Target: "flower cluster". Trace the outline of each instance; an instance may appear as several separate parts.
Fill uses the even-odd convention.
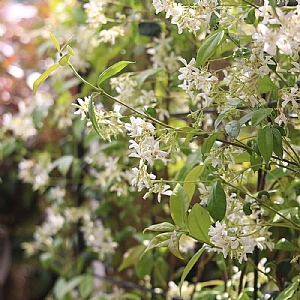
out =
[[[185,7],[181,3],[177,3],[172,0],[153,0],[153,5],[156,10],[156,15],[162,11],[166,11],[166,18],[171,17],[171,23],[177,25],[179,35],[185,28],[192,32],[198,31],[202,26],[206,27],[209,23],[212,13],[215,12],[218,5],[218,2],[214,0],[198,0],[194,5]]]
[[[196,67],[196,61],[193,57],[189,63],[184,59],[180,57],[180,61],[186,66],[179,69],[180,74],[178,77],[179,80],[183,80],[183,83],[178,86],[187,92],[193,101],[197,101],[202,102],[202,108],[208,107],[211,103],[212,99],[211,97],[211,93],[214,87],[218,82],[217,77],[213,75],[209,72],[205,70],[201,70]]]

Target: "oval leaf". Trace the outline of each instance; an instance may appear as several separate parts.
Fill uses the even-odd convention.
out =
[[[156,247],[167,247],[170,241],[172,234],[171,232],[165,232],[167,233],[162,233],[155,236],[149,243],[144,253]]]
[[[273,138],[273,151],[278,157],[282,159],[283,157],[283,152],[282,137],[280,131],[276,128],[272,128]]]
[[[224,39],[225,31],[223,30],[219,30],[214,32],[205,38],[205,39],[198,50],[196,61],[196,67],[198,67],[204,64],[214,53],[218,48],[221,43],[222,43]]]
[[[129,64],[133,63],[135,62],[127,61],[122,61],[115,63],[115,64],[108,68],[99,75],[97,82],[97,86],[99,87],[102,82],[118,73],[122,70]]]
[[[118,271],[120,271],[135,264],[138,261],[145,250],[146,246],[142,244],[130,248],[127,252],[125,252],[123,256],[123,260],[121,264],[118,269]]]
[[[202,242],[209,242],[210,240],[208,233],[211,222],[209,214],[200,204],[195,204],[192,208],[188,216],[188,229],[192,237]]]
[[[176,231],[174,231],[169,242],[168,247],[168,248],[172,254],[178,258],[183,259],[184,259],[181,254],[179,250],[179,237]]]
[[[187,217],[187,212],[189,205],[189,199],[187,194],[183,187],[179,184],[177,184],[170,198],[170,210],[171,216],[174,221],[175,224],[181,229],[186,229]]]
[[[258,148],[261,154],[264,159],[266,164],[268,164],[272,154],[273,150],[273,135],[270,127],[269,126],[265,126],[265,127],[259,130],[258,133],[257,138],[257,142]]]
[[[187,264],[182,274],[181,279],[179,284],[180,294],[181,294],[182,285],[183,285],[185,279],[190,271],[197,262],[204,251],[205,250],[205,246],[202,247],[202,248],[197,251]]]
[[[233,120],[226,124],[225,129],[226,132],[233,140],[237,138],[240,132],[240,127],[241,127],[239,122],[235,120]]]
[[[251,121],[252,121],[252,126],[255,127],[259,124],[268,116],[272,113],[273,109],[271,108],[266,108],[264,109],[260,109],[254,112],[253,113]]]
[[[146,231],[151,231],[166,232],[173,231],[175,230],[175,226],[172,224],[168,222],[163,222],[158,224],[152,225],[144,229],[144,233]]]
[[[214,183],[214,184],[210,192],[207,203],[207,207],[208,211],[212,218],[216,221],[220,221],[225,217],[226,209],[226,195],[221,184],[219,180]]]
[[[189,202],[190,202],[194,194],[195,189],[196,185],[196,181],[202,173],[204,171],[205,167],[204,165],[198,165],[191,170],[186,177],[184,182],[183,187],[186,192],[188,196]]]
[[[47,79],[52,72],[60,66],[60,65],[61,64],[57,63],[48,68],[44,73],[40,75],[40,77],[36,80],[35,81],[33,85],[33,91],[34,95],[35,95],[38,88],[41,84],[43,82]]]

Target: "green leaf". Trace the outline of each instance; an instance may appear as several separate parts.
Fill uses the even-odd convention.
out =
[[[250,202],[246,202],[243,206],[243,212],[246,213],[244,214],[248,216],[252,214],[251,205],[251,203]]]
[[[102,138],[104,138],[101,132],[99,125],[98,125],[96,117],[94,104],[93,99],[97,94],[92,94],[92,96],[91,96],[88,109],[89,113],[89,117],[93,127],[97,134]]]
[[[144,229],[144,233],[146,231],[151,231],[166,232],[173,231],[175,230],[175,226],[172,224],[168,222],[163,222],[158,224],[152,225]]]
[[[259,109],[254,112],[252,116],[251,123],[252,121],[252,127],[255,127],[259,124],[268,116],[272,113],[273,109],[271,108],[266,108],[264,109]]]
[[[181,254],[179,250],[179,236],[177,236],[182,234],[180,233],[178,234],[175,230],[171,236],[168,246],[169,251],[175,256],[180,259],[184,259]]]
[[[210,240],[208,233],[209,228],[211,224],[211,221],[210,216],[206,209],[204,208],[199,204],[195,204],[192,208],[188,216],[188,229],[191,236],[196,239],[202,242],[209,242]]]
[[[54,294],[57,299],[62,299],[70,292],[76,287],[79,285],[82,280],[83,276],[81,275],[74,277],[68,282],[63,278],[59,278],[54,287]]]
[[[289,241],[287,239],[283,238],[282,238],[278,241],[277,242],[275,246],[275,249],[279,250],[288,251],[293,251],[297,250],[297,247]]]
[[[156,247],[167,247],[170,241],[172,234],[172,232],[166,232],[157,235],[151,240],[150,241],[147,247],[144,252],[144,253]]]
[[[54,35],[49,31],[48,31],[53,42],[58,52],[61,53],[61,49],[58,41]]]
[[[175,224],[176,225],[181,229],[186,229],[187,219],[187,212],[189,205],[189,198],[186,192],[183,187],[179,184],[177,184],[171,195],[170,200],[170,213],[173,220]]]
[[[283,157],[283,150],[282,137],[280,132],[277,128],[273,127],[272,129],[273,137],[273,151],[278,157],[282,159]]]
[[[225,217],[226,209],[226,195],[220,182],[220,180],[217,180],[212,187],[212,188],[209,195],[207,203],[207,207],[208,211],[213,219],[216,221],[220,221]]]
[[[139,89],[145,81],[147,79],[152,76],[157,74],[157,73],[162,70],[158,68],[159,69],[149,69],[139,72],[135,77],[135,81],[136,79]]]
[[[296,295],[299,286],[299,282],[294,282],[291,284],[286,288],[277,296],[276,300],[287,300],[292,298],[295,293]]]
[[[256,19],[255,16],[255,9],[253,6],[248,12],[247,17],[245,19],[245,23],[248,24],[254,24]]]
[[[228,33],[227,35],[230,40],[238,47],[240,47],[240,40],[239,36],[235,35],[237,34],[232,33]]]
[[[140,244],[138,245],[133,247],[124,253],[122,262],[118,269],[118,271],[121,271],[133,265],[139,260],[146,248],[146,246],[142,244]]]
[[[239,121],[239,122],[241,126],[243,125],[251,119],[255,111],[252,111],[242,117]]]
[[[261,168],[263,161],[262,157],[255,152],[253,151],[250,156],[250,160],[251,168],[252,168],[254,172],[259,170]]]
[[[232,121],[231,121],[225,125],[225,130],[228,135],[234,140],[237,138],[240,132],[240,123],[238,121],[234,120]]]
[[[63,176],[67,176],[66,175],[69,170],[71,165],[74,158],[72,155],[66,155],[64,156],[63,156],[54,161],[54,166],[57,166],[58,169]]]
[[[225,31],[223,30],[217,30],[205,38],[203,42],[198,50],[196,61],[196,67],[199,67],[205,63],[215,52],[224,40]]]
[[[183,182],[183,187],[186,192],[188,196],[189,202],[190,202],[193,196],[195,191],[196,183],[197,179],[199,178],[203,171],[204,171],[205,167],[204,165],[198,165],[191,170],[186,177],[184,183]],[[193,182],[194,181],[196,182]]]
[[[237,300],[250,300],[250,299],[246,292],[242,292],[238,297]]]
[[[60,59],[58,63],[62,66],[66,66],[69,62],[70,57],[73,56],[74,56],[74,54],[71,47],[68,44],[67,46],[67,50],[68,50],[67,54],[66,54]]]
[[[273,150],[273,136],[271,128],[269,126],[265,126],[265,127],[261,129],[258,131],[257,140],[257,145],[260,152],[265,161],[266,164],[268,164],[272,154]]]
[[[40,77],[36,80],[35,81],[33,85],[33,91],[34,95],[35,95],[38,88],[41,84],[41,83],[45,81],[53,71],[59,67],[61,66],[59,65],[61,64],[57,63],[48,68],[44,73],[40,75]]]
[[[193,267],[197,262],[202,254],[205,250],[205,246],[201,246],[203,247],[197,251],[194,255],[189,261],[186,266],[182,274],[179,285],[180,294],[181,296],[181,292],[184,281],[188,274],[191,270]]]
[[[177,181],[184,181],[184,180],[189,172],[194,166],[199,164],[202,161],[201,158],[202,157],[201,148],[198,148],[195,152],[191,153],[186,159],[185,163],[181,169],[177,173],[175,179]]]
[[[143,112],[148,115],[154,118],[156,118],[156,112],[155,108],[150,107],[146,106],[143,108]]]
[[[80,282],[79,289],[80,294],[83,299],[85,299],[89,296],[90,296],[93,291],[94,285],[94,280],[92,275],[90,274],[85,274],[87,275],[83,275],[82,281]]]
[[[260,76],[257,82],[257,89],[258,93],[266,93],[271,91],[277,88],[277,87],[272,81],[269,76],[265,75],[267,76],[261,77]]]
[[[153,269],[153,264],[154,266],[155,262],[153,258],[153,254],[150,252],[149,252],[142,254],[142,256],[137,261],[134,267],[136,275],[141,279],[144,279],[145,276],[151,274],[151,270]]]
[[[115,64],[108,68],[99,75],[97,82],[97,86],[99,87],[101,83],[115,75],[125,68],[128,64],[131,64],[135,62],[127,61],[122,61],[115,63]]]
[[[203,161],[205,158],[205,154],[209,153],[213,145],[217,138],[221,133],[219,132],[214,132],[207,138],[205,140],[201,147],[202,157]]]

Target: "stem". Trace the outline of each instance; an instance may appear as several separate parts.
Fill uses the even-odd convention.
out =
[[[87,85],[100,94],[125,107],[146,119],[151,120],[151,121],[164,127],[170,129],[177,131],[178,131],[178,129],[173,127],[158,120],[137,110],[129,105],[119,100],[105,92],[104,90],[95,86],[89,82],[87,81],[82,77],[79,74],[70,62],[68,64],[69,66],[72,70],[76,77],[80,79],[83,83]]]
[[[290,227],[298,230],[300,230],[300,226],[298,225],[294,222],[283,215],[275,209],[272,207],[262,202],[263,201],[259,199],[247,191],[236,186],[235,186],[232,184],[223,180],[222,182],[227,185],[245,194],[256,201],[257,203],[266,208],[270,210],[281,217],[283,219],[289,223],[293,225],[293,227]],[[272,226],[276,227],[275,225]]]

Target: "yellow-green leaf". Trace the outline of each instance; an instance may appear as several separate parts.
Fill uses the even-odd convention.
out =
[[[40,76],[34,83],[33,86],[33,92],[35,95],[38,88],[41,84],[43,82],[47,79],[52,72],[60,66],[60,65],[61,64],[57,63],[51,66],[42,74]]]
[[[99,87],[101,83],[105,81],[106,79],[110,78],[121,71],[122,70],[129,64],[131,64],[135,62],[127,61],[121,61],[116,63],[115,64],[108,68],[99,75],[97,82],[97,86]]]

